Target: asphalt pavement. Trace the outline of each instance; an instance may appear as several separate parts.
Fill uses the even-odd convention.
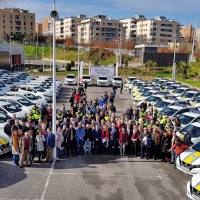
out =
[[[34,200],[38,199],[53,200],[124,200],[172,200],[177,199],[186,200],[186,185],[191,176],[185,174],[175,169],[167,163],[162,163],[158,161],[149,160],[124,156],[125,157],[107,155],[93,156],[93,155],[64,158],[60,162],[52,163],[33,163],[30,167],[20,168],[13,165],[11,153],[0,157],[0,200]],[[116,97],[115,105],[117,109],[117,116],[132,103],[130,96],[127,92],[120,94],[118,89]],[[89,86],[87,92],[88,100],[92,99],[97,96],[99,98],[106,91],[111,92],[111,87],[104,87]],[[68,102],[71,94],[71,86],[64,86],[59,95],[57,102],[57,109],[61,108],[62,102],[68,107]]]

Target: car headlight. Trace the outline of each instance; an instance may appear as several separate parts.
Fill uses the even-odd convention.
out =
[[[200,165],[195,165],[193,166],[191,167],[193,168],[200,168]]]

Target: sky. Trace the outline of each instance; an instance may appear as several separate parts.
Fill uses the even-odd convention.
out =
[[[110,18],[118,19],[125,18],[129,18],[135,15],[145,15],[145,17],[150,18],[157,16],[165,16],[169,19],[175,20],[181,23],[181,25],[188,25],[190,24],[194,26],[195,22],[196,16],[198,16],[197,24],[197,28],[200,28],[200,4],[199,0],[70,0],[56,0],[56,9],[58,12],[60,18],[72,16],[75,16],[79,14],[84,14],[89,17],[100,14],[106,14]],[[36,13],[36,22],[40,22],[42,18],[48,17],[50,13],[53,8],[53,0],[0,0],[0,8],[9,7],[13,7],[25,9],[29,10],[29,12]]]

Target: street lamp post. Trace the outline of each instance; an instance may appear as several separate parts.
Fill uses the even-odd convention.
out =
[[[80,42],[80,32],[78,32],[78,85],[79,87],[79,82],[80,76],[79,78],[80,74],[80,68],[79,70],[80,65],[79,67],[80,61],[80,54],[79,56],[80,52],[79,54]]]
[[[195,25],[193,31],[193,39],[192,48],[191,59],[192,63],[194,61],[193,57],[194,59],[194,50],[195,44],[195,40],[196,32],[195,34],[197,21],[198,16],[196,16]]]
[[[12,53],[11,42],[11,38],[14,36],[10,36],[10,59],[11,71],[12,69]]]
[[[173,63],[172,76],[172,81],[175,81],[176,67],[175,58],[176,60],[176,45],[177,35],[175,34],[172,35],[175,37],[174,44],[174,52]]]
[[[24,63],[24,68],[25,66],[25,53],[26,55],[25,46],[25,39],[23,39],[23,47],[24,57],[23,55]]]
[[[101,41],[99,42],[100,46],[100,50],[99,59],[99,65],[101,61]]]
[[[66,66],[66,44],[64,44],[64,69]]]
[[[44,71],[44,43],[42,46],[42,54],[43,66],[43,73]]]
[[[36,47],[36,62],[38,59],[38,34],[37,32],[37,36]]]
[[[51,56],[52,58],[51,53],[51,44],[50,47],[50,72],[51,70],[51,65],[52,59]]]

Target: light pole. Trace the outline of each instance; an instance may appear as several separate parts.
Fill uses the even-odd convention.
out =
[[[50,47],[50,72],[51,70],[51,64],[52,60],[51,55],[51,44]]]
[[[10,36],[10,59],[11,71],[12,69],[12,55],[11,42],[11,38],[14,36]]]
[[[171,35],[175,37],[174,44],[174,52],[173,63],[172,76],[172,81],[175,81],[176,65],[175,61],[176,57],[176,46],[177,34],[175,34]]]
[[[37,36],[36,47],[36,62],[38,58],[38,56],[37,58],[38,53],[37,49],[38,51],[38,34],[37,32]]]
[[[25,66],[25,53],[26,55],[25,46],[25,39],[23,39],[23,44],[24,56],[23,55],[24,61],[24,68]]]
[[[42,54],[43,66],[43,73],[44,71],[44,44],[42,44]]]
[[[64,44],[64,69],[66,66],[66,44]]]
[[[99,65],[101,61],[101,41],[99,41],[100,48],[99,61]]]
[[[197,19],[198,15],[197,17],[196,15],[195,26],[193,30],[193,42],[192,47],[192,51],[191,55],[192,53],[191,58],[192,63],[193,62],[194,52],[195,43],[195,39],[196,33],[195,35],[196,27]]]
[[[119,49],[120,59],[120,68],[122,65],[122,57],[121,53],[122,47],[122,28],[121,26],[120,39],[120,45]]]
[[[80,74],[80,68],[79,70],[80,65],[79,67],[80,61],[80,55],[79,54],[81,53],[79,53],[80,39],[80,32],[78,32],[78,87],[79,85],[79,80],[80,76],[79,78]]]
[[[53,111],[52,116],[52,133],[56,135],[56,122],[55,124],[56,120],[56,45],[55,28],[55,22],[58,18],[59,19],[58,13],[55,9],[55,0],[53,0],[53,11],[51,11],[50,16],[52,17],[53,21],[53,91],[52,108]],[[55,161],[57,157],[56,153],[57,154],[56,148],[54,148],[53,153],[54,161]],[[56,139],[55,141],[55,147],[56,145]]]

